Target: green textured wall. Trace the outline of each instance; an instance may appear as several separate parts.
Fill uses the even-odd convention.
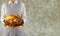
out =
[[[27,25],[25,29],[26,36],[60,36],[60,0],[20,0],[24,2],[27,10],[27,18],[28,20]],[[1,28],[0,32],[2,33],[2,28],[0,27]]]

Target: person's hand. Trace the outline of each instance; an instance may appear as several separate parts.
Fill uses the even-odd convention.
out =
[[[5,20],[2,21],[5,23]]]
[[[6,15],[5,14],[3,21],[5,24],[5,19]]]

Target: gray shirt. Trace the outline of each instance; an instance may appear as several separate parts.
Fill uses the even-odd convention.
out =
[[[9,3],[4,3],[1,8],[1,22],[4,23],[3,21],[5,16],[9,15],[10,14],[17,14],[23,17],[25,23],[26,21],[26,11],[25,6],[23,2],[17,3],[19,2],[13,3],[12,4],[9,0]]]

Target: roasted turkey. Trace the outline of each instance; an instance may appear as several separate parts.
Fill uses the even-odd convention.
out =
[[[5,25],[17,27],[15,26],[21,26],[25,23],[24,22],[21,16],[20,16],[16,14],[17,15],[9,15],[5,17],[4,21]]]

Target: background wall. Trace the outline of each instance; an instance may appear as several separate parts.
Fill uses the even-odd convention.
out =
[[[27,18],[28,20],[27,25],[25,29],[26,36],[60,36],[60,0],[20,0],[24,2],[27,10]],[[0,28],[1,29],[0,31],[2,34],[2,25]],[[0,25],[1,25],[1,24],[0,23]]]

